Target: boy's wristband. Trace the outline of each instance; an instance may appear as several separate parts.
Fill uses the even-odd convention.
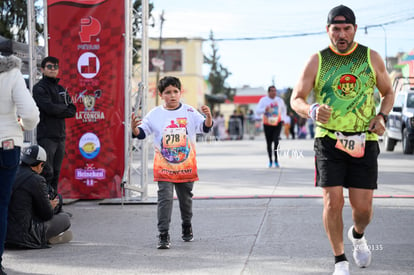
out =
[[[310,118],[314,121],[316,121],[316,111],[317,109],[320,105],[317,103],[315,103],[310,106],[308,114],[309,118]]]

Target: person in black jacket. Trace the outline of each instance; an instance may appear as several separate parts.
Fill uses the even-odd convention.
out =
[[[6,247],[19,248],[30,248],[34,249],[41,248],[49,248],[48,244],[53,244],[69,242],[72,238],[72,233],[69,229],[71,224],[69,216],[65,213],[54,214],[54,209],[59,203],[58,198],[49,198],[47,185],[44,177],[40,175],[47,158],[45,150],[41,147],[37,145],[32,145],[24,150],[21,159],[22,161],[19,167],[12,189],[12,194],[8,210],[8,222],[6,242]]]
[[[33,96],[40,111],[40,121],[37,127],[37,143],[45,149],[47,153],[47,161],[42,174],[46,179],[50,189],[50,186],[55,195],[58,193],[58,182],[62,163],[65,153],[65,146],[66,130],[65,119],[74,117],[76,113],[76,107],[73,103],[68,93],[65,88],[58,84],[60,79],[57,76],[59,72],[59,60],[51,55],[42,60],[41,65],[41,70],[43,74],[43,78],[33,87]]]

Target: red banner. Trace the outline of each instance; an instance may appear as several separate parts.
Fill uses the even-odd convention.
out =
[[[124,168],[124,89],[125,15],[124,1],[112,0],[76,0],[68,1],[48,0],[48,9],[49,55],[56,57],[60,60],[60,84],[67,89],[77,107],[76,117],[66,120],[66,153],[62,166],[58,189],[64,198],[85,199],[92,199],[115,198],[121,196],[120,186]]]

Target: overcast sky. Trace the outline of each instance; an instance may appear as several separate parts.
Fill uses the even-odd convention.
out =
[[[190,0],[150,0],[154,5],[153,15],[155,20],[155,27],[149,29],[149,36],[154,37],[159,37],[160,24],[159,16],[163,10],[165,19],[162,32],[162,37],[184,37],[208,39],[211,30],[216,39],[256,38],[322,32],[324,34],[287,38],[222,41],[217,41],[218,52],[221,57],[220,61],[232,74],[226,83],[232,87],[240,87],[244,85],[249,85],[253,87],[266,87],[274,81],[279,88],[294,86],[305,63],[312,54],[328,45],[329,40],[325,30],[327,14],[331,8],[340,4],[347,5],[355,11],[358,28],[355,40],[375,50],[382,56],[394,56],[399,52],[408,52],[414,49],[414,0],[350,0],[346,1],[324,0],[305,1],[297,0],[257,0],[253,1],[241,0],[210,0],[206,1]],[[211,53],[210,43],[206,41],[203,48],[205,54]],[[370,27],[381,23],[383,27]],[[208,74],[208,68],[204,68],[204,73]],[[368,34],[364,33],[368,25]]]

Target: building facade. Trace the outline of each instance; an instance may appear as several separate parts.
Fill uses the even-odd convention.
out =
[[[162,102],[157,92],[156,85],[157,81],[165,76],[174,76],[180,78],[182,85],[182,102],[190,105],[196,108],[200,108],[205,102],[204,95],[208,92],[208,88],[202,72],[204,58],[202,48],[203,39],[199,38],[162,38],[162,41],[158,38],[149,38],[149,74],[148,87],[147,106],[148,110],[163,103]],[[135,86],[139,79],[140,74],[136,74]]]

